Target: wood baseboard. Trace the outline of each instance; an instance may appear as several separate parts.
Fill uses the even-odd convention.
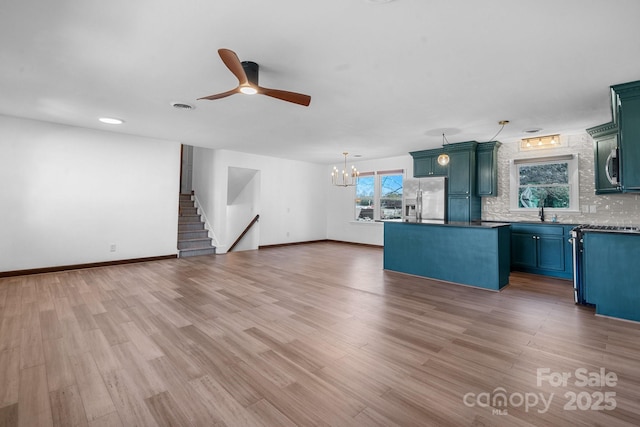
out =
[[[289,246],[314,243],[327,243],[325,242],[337,243],[367,247],[378,248],[383,248],[383,246],[381,245],[366,244],[362,243],[343,241],[330,239],[323,239],[319,240],[315,240],[296,242],[259,246],[258,249],[264,249]]]
[[[0,272],[0,278],[30,275],[57,272],[62,271],[84,269],[89,268],[113,266],[118,265],[136,263],[162,260],[173,259],[177,258],[177,254],[170,255],[150,257],[129,259],[111,261],[81,264],[49,267],[32,269],[8,271],[4,272]]]
[[[323,240],[315,240],[307,241],[293,242],[277,244],[267,245],[261,245],[257,248],[259,249],[264,249],[282,247],[297,245],[315,243],[320,243],[330,241],[326,239],[321,239]]]
[[[345,241],[329,239],[327,241],[329,242],[345,244],[354,245],[364,247],[377,248],[381,249],[385,247],[383,245],[379,245],[362,243]]]

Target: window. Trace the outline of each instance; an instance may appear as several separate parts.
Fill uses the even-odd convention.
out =
[[[402,173],[398,174],[393,172],[387,173],[380,173],[379,177],[380,181],[380,220],[398,219],[402,219],[402,205],[403,183],[403,177]]]
[[[402,194],[404,170],[392,170],[390,171],[366,172],[360,173],[356,188],[355,209],[355,218],[359,221],[371,221],[379,219],[385,220],[402,218]]]
[[[374,220],[375,192],[375,176],[374,172],[361,172],[357,182],[355,203],[356,209],[356,220],[365,221],[370,221]]]
[[[578,180],[577,155],[565,155],[561,156],[529,159],[520,159],[514,160],[511,170],[511,179],[510,206],[512,210],[537,210],[541,207],[553,210],[578,211],[578,190],[579,184]]]

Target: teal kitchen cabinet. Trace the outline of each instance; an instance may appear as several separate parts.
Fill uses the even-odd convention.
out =
[[[413,158],[414,173],[414,177],[447,176],[448,174],[448,165],[440,165],[437,161],[438,156],[444,152],[440,149],[433,150],[424,150],[410,153]]]
[[[586,300],[596,306],[596,314],[640,322],[640,284],[637,263],[640,258],[640,233],[624,233],[590,232],[586,231],[583,235],[583,283]]]
[[[448,221],[459,222],[476,221],[481,219],[481,200],[476,191],[476,151],[477,141],[466,142],[446,145],[445,148],[450,159],[449,163],[448,186],[448,200],[449,204]]]
[[[595,194],[620,193],[622,190],[618,181],[618,162],[619,158],[618,147],[618,129],[616,123],[609,123],[586,130],[594,140],[594,172]]]
[[[614,109],[617,104],[617,121],[618,121],[620,181],[623,192],[640,192],[640,81],[616,85],[611,87],[614,98]]]
[[[611,101],[613,121],[609,123],[587,129],[587,132],[594,138],[594,149],[595,173],[596,194],[623,192],[640,193],[640,81],[627,83],[611,86]],[[615,175],[618,179],[613,179]],[[615,153],[615,157],[611,153]]]
[[[498,148],[501,144],[497,141],[490,141],[492,142],[479,143],[476,148],[476,153],[477,179],[476,183],[477,187],[477,195],[481,197],[494,197],[498,195],[497,174],[498,176],[497,157]]]
[[[512,270],[568,279],[573,277],[573,263],[571,255],[571,246],[569,242],[571,226],[556,224],[546,224],[512,223],[511,228],[511,266]]]
[[[449,221],[458,222],[467,222],[472,221],[471,214],[470,201],[470,196],[448,196],[448,211]]]
[[[436,279],[455,284],[463,284],[498,291],[509,283],[510,270],[509,249],[510,226],[506,223],[476,223],[472,224],[422,223],[392,222],[384,222],[384,239],[383,268],[387,270]]]

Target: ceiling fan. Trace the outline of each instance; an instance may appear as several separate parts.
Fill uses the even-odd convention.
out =
[[[260,94],[301,105],[306,106],[310,105],[311,97],[307,95],[281,90],[267,88],[259,86],[258,79],[259,66],[256,62],[246,61],[241,62],[235,52],[228,49],[219,49],[218,52],[223,62],[239,81],[239,85],[234,89],[225,92],[204,97],[198,99],[214,100],[224,98],[237,93],[252,94]]]

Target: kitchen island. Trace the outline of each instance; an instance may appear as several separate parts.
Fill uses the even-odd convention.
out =
[[[498,291],[509,283],[510,261],[510,224],[494,222],[467,222],[424,221],[416,222],[384,221],[384,269],[460,284]]]

